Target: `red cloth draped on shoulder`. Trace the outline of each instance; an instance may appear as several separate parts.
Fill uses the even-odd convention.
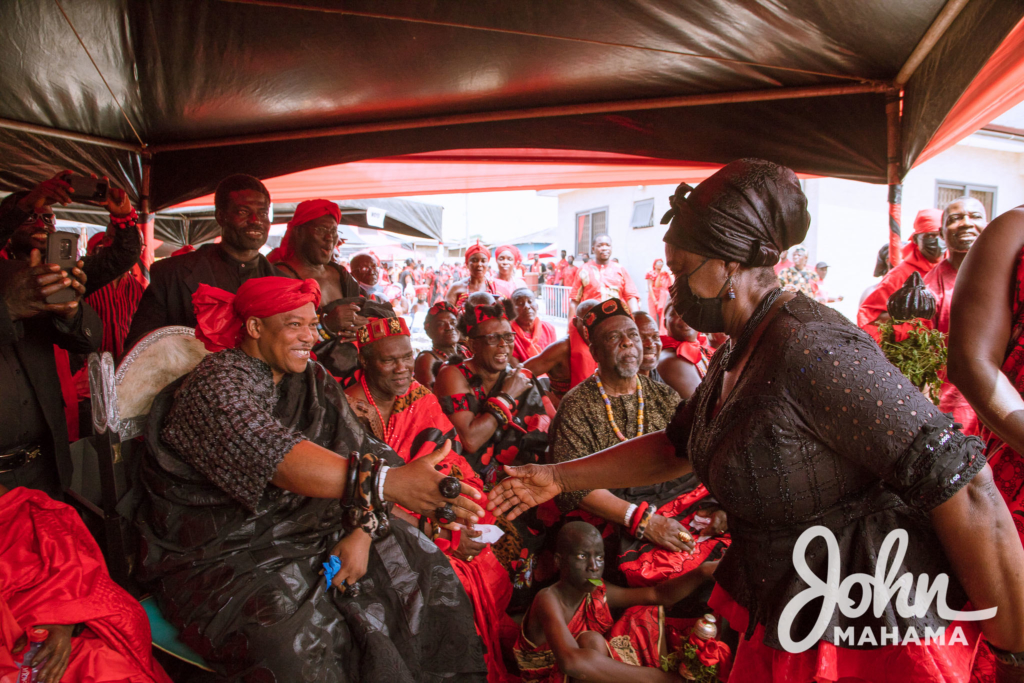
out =
[[[514,651],[524,683],[562,683],[567,679],[559,670],[555,656],[549,644],[534,645],[526,636],[525,629],[531,615],[527,612],[514,647]],[[585,631],[593,631],[603,636],[607,634],[613,625],[613,617],[607,604],[605,587],[602,585],[585,597],[567,624],[570,634],[575,638]]]
[[[930,683],[936,681],[967,681],[980,637],[978,622],[954,622],[946,628],[946,645],[932,643],[925,645],[923,634],[918,634],[922,644],[892,645],[863,649],[839,647],[824,641],[801,653],[789,653],[766,646],[763,642],[764,626],[758,623],[751,638],[743,636],[749,624],[749,613],[719,585],[715,585],[709,604],[717,614],[721,614],[741,636],[731,667],[729,683],[864,683],[898,681],[902,683]],[[949,644],[958,628],[962,630],[966,643]]]
[[[935,328],[944,334],[948,334],[952,298],[957,272],[948,259],[944,259],[924,277],[924,282],[936,297]],[[963,433],[971,435],[979,434],[980,426],[975,412],[957,387],[949,381],[944,368],[938,376],[944,381],[940,389],[939,410],[952,414],[955,421],[963,425]]]
[[[30,627],[49,624],[84,624],[86,629],[73,639],[70,662],[62,680],[120,683],[172,683],[170,679],[151,655],[151,633],[143,607],[109,577],[100,550],[77,514],[71,507],[53,500],[41,492],[19,487],[0,497],[0,663],[0,681],[15,681],[19,656],[10,654],[15,642]]]
[[[1024,458],[985,426],[981,424],[980,435],[987,445],[986,451],[996,484],[1009,508],[1019,535],[1024,543]],[[1007,353],[1001,369],[1018,392],[1024,397],[1024,250],[1021,251],[1011,292],[1012,324]]]
[[[548,346],[556,341],[556,333],[553,326],[537,317],[534,321],[533,329],[527,332],[515,321],[511,322],[512,330],[515,334],[515,338],[513,356],[523,362],[539,354]]]
[[[574,324],[569,324],[568,329],[568,335],[570,351],[570,389],[586,379],[593,374],[597,366],[590,352],[588,344],[579,334]]]
[[[461,582],[474,608],[474,623],[487,648],[488,683],[510,683],[518,679],[507,673],[501,654],[501,640],[503,635],[510,640],[514,637],[515,624],[506,613],[512,594],[512,585],[508,573],[497,560],[489,546],[469,562],[455,557],[448,541],[439,538],[438,546],[444,551]],[[406,462],[430,454],[450,439],[455,447],[458,443],[458,435],[432,392],[414,381],[405,395],[398,397],[389,419],[387,444]],[[454,476],[483,493],[483,483],[463,456],[452,450],[440,464],[442,474]],[[354,411],[361,417],[368,417],[378,438],[382,438],[376,427],[379,422],[372,407],[350,399]],[[480,524],[495,524],[494,516],[486,510]],[[357,371],[354,386],[359,388],[362,371]]]

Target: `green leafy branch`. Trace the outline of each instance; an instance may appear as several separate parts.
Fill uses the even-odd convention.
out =
[[[899,321],[888,321],[878,324],[881,337],[881,349],[888,360],[899,370],[937,406],[939,401],[939,390],[943,383],[937,373],[947,365],[947,355],[946,334],[927,327],[921,319],[911,321],[912,326],[907,332],[907,338],[900,341],[895,340],[894,324],[903,324]]]

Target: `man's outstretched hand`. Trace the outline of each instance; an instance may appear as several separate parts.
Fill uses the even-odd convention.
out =
[[[493,511],[494,515],[504,514],[508,520],[513,520],[528,510],[553,498],[563,490],[555,478],[553,465],[525,465],[520,467],[505,466],[505,471],[509,476],[494,486],[489,494],[488,509]]]

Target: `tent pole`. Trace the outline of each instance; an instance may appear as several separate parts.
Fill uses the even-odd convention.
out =
[[[147,148],[154,153],[317,138],[492,122],[535,119],[567,116],[751,102],[757,102],[884,92],[891,88],[891,84],[872,81],[861,84],[775,88],[771,89],[620,101],[603,102],[450,115],[412,119],[381,121],[320,128],[151,145]]]
[[[901,262],[901,212],[902,190],[900,167],[901,151],[900,128],[901,92],[895,88],[887,92],[886,101],[887,160],[888,205],[889,239],[889,261],[892,268]]]
[[[151,161],[151,155],[147,154],[142,155],[142,175],[140,193],[140,218],[142,223],[144,244],[142,258],[147,269],[151,267],[155,260],[155,217],[150,210]]]
[[[140,145],[113,139],[67,131],[8,119],[0,118],[0,128],[24,132],[66,140],[91,144],[134,152],[141,153],[143,149]]]
[[[894,80],[895,87],[900,88],[907,84],[914,73],[962,10],[970,0],[948,0],[929,28],[925,33],[899,72]]]

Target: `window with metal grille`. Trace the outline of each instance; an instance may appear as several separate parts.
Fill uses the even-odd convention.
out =
[[[949,203],[962,196],[968,196],[979,200],[985,208],[988,220],[992,220],[995,216],[998,187],[978,185],[953,181],[946,181],[938,180],[936,184],[936,194],[935,207],[943,211]]]
[[[592,242],[598,235],[607,234],[607,207],[576,213],[576,254],[591,253]]]
[[[631,218],[630,227],[634,229],[652,227],[654,224],[653,216],[654,210],[654,198],[635,201]]]

